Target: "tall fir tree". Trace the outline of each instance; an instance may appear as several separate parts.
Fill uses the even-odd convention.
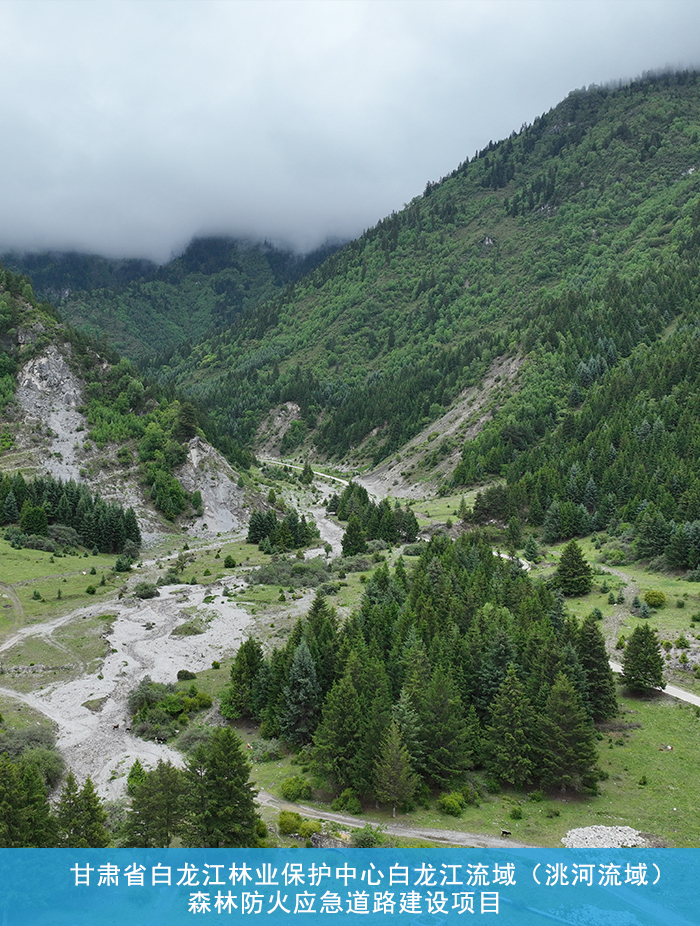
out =
[[[419,784],[418,776],[413,773],[410,754],[402,740],[400,729],[396,721],[392,719],[379,749],[379,755],[374,767],[375,794],[379,801],[392,805],[392,816],[396,817],[396,806],[410,802]]]
[[[487,740],[485,746],[485,762],[487,770],[500,781],[519,787],[525,786],[533,780],[535,768],[535,759],[533,745],[535,725],[535,718],[532,708],[517,674],[515,666],[511,664],[491,708],[490,722],[487,727]]]
[[[594,615],[588,615],[582,623],[576,641],[576,649],[587,680],[588,699],[591,709],[591,716],[595,722],[616,716],[618,707],[614,677],[606,651],[604,638]]]
[[[284,691],[285,706],[280,719],[280,730],[284,739],[295,745],[302,746],[310,743],[320,718],[320,701],[321,691],[318,683],[315,664],[305,639],[302,639],[295,651],[290,669],[288,683]]]
[[[258,843],[257,829],[258,819],[254,797],[256,792],[250,781],[250,766],[244,754],[241,740],[231,728],[223,727],[215,730],[209,742],[196,750],[186,769],[185,818],[182,828],[182,842],[187,847],[218,848],[243,848],[256,847]]]
[[[596,783],[600,776],[595,745],[595,728],[590,720],[570,679],[562,672],[555,679],[543,714],[538,721],[538,777],[545,788],[564,790],[596,792]]]
[[[655,690],[666,688],[663,676],[664,665],[657,633],[648,624],[642,623],[635,628],[627,643],[624,651],[622,664],[623,668],[622,679],[627,688],[634,693],[646,695],[651,693]]]
[[[569,597],[585,595],[592,589],[592,573],[590,565],[586,561],[580,547],[575,540],[571,540],[564,548],[561,555],[559,565],[556,572],[556,583],[565,596]]]
[[[124,843],[127,847],[148,848],[168,848],[178,831],[184,810],[182,798],[185,786],[185,774],[168,762],[159,761],[157,766],[154,770],[147,772],[134,784],[132,801],[124,827]]]

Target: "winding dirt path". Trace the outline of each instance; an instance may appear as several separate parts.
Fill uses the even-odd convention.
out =
[[[497,837],[457,830],[451,830],[412,825],[408,823],[382,821],[381,826],[387,833],[405,838],[418,839],[466,847],[491,848],[533,848],[507,838]],[[290,803],[279,799],[262,789],[257,796],[258,803],[279,810],[293,811],[315,819],[331,821],[352,829],[361,828],[369,822],[366,818],[317,809],[306,805]]]

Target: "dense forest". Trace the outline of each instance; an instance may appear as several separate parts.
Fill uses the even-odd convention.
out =
[[[254,637],[240,647],[231,671],[231,683],[222,700],[222,712],[229,718],[247,717],[260,722],[263,736],[278,738],[302,750],[302,764],[324,778],[342,801],[372,798],[404,806],[437,789],[457,801],[476,799],[471,769],[483,769],[491,783],[595,793],[602,772],[597,765],[594,722],[607,719],[618,711],[614,682],[595,614],[580,622],[566,615],[561,592],[530,580],[517,562],[495,557],[488,542],[475,530],[453,542],[440,535],[427,544],[409,575],[401,559],[393,571],[381,565],[370,578],[359,611],[341,626],[324,596],[318,594],[307,616],[297,622],[285,645],[266,656]]]
[[[145,355],[174,349],[179,345],[199,340],[212,330],[224,328],[244,309],[250,309],[269,298],[286,285],[306,274],[336,249],[337,245],[327,244],[304,256],[271,244],[217,237],[194,239],[182,254],[161,266],[144,259],[111,259],[98,256],[73,253],[3,254],[0,258],[8,270],[29,276],[37,295],[55,305],[68,323],[96,337],[106,337],[114,348],[133,360]]]

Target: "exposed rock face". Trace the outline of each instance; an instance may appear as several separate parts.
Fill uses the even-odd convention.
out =
[[[648,843],[642,834],[627,826],[612,826],[594,825],[592,826],[570,830],[561,841],[566,848],[592,848],[647,847]]]
[[[212,447],[197,436],[188,442],[187,460],[175,474],[185,489],[189,492],[199,491],[202,497],[203,515],[195,521],[194,529],[198,532],[207,532],[213,535],[237,530],[243,522],[247,520],[249,512],[245,510],[244,497],[244,490],[238,487],[238,475],[223,457]]]
[[[34,449],[41,462],[54,477],[65,479],[78,479],[80,466],[76,436],[77,429],[86,427],[85,417],[76,410],[82,400],[82,384],[71,370],[65,357],[55,345],[50,345],[42,354],[27,362],[19,373],[16,400],[25,412],[25,419],[28,426],[40,426],[51,431],[50,447],[44,452],[38,448]]]

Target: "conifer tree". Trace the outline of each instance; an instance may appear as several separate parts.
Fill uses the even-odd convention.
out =
[[[487,734],[485,764],[489,772],[499,780],[515,786],[524,786],[532,781],[534,774],[534,751],[532,746],[535,720],[530,703],[518,678],[514,664],[511,664],[491,708],[490,722],[487,728]]]
[[[579,660],[586,674],[588,701],[590,705],[592,719],[597,722],[614,716],[618,710],[614,677],[609,662],[602,633],[594,616],[588,615],[582,623],[576,643]]]
[[[3,753],[0,757],[0,848],[18,848],[23,846],[23,825],[22,802],[19,771],[7,754]]]
[[[402,740],[400,729],[396,721],[392,719],[381,744],[374,771],[376,797],[382,802],[392,804],[392,816],[396,816],[396,805],[410,802],[419,784],[419,778],[413,773],[410,755]]]
[[[544,787],[578,791],[596,791],[596,780],[600,777],[595,746],[595,730],[569,678],[562,672],[557,677],[552,687],[544,713],[539,719],[538,726],[539,755],[538,776]]]
[[[592,576],[591,569],[584,557],[580,547],[574,539],[564,547],[556,573],[557,584],[566,597],[586,595],[592,588]]]
[[[347,528],[341,541],[342,545],[343,555],[348,556],[365,553],[367,550],[367,546],[365,537],[359,517],[354,513],[350,515]]]
[[[333,686],[323,705],[322,719],[314,737],[314,759],[319,770],[328,775],[338,791],[354,786],[356,778],[357,756],[361,743],[363,728],[363,709],[350,671],[346,670],[342,677]]]
[[[110,835],[106,827],[107,819],[107,814],[90,776],[88,776],[79,794],[78,800],[80,811],[80,826],[81,832],[80,847],[99,848],[106,848],[110,842]]]
[[[301,746],[310,742],[319,720],[321,694],[313,659],[306,641],[302,639],[295,651],[284,695],[285,706],[280,719],[280,728],[282,735],[288,742]]]
[[[254,847],[258,844],[256,806],[254,800],[255,791],[250,781],[250,767],[244,754],[241,741],[235,732],[228,727],[215,729],[208,744],[197,748],[186,769],[185,820],[182,829],[183,844],[187,847],[218,848],[239,848]]]
[[[422,727],[424,763],[428,778],[434,786],[446,788],[462,776],[471,764],[471,753],[464,716],[464,710],[452,672],[448,667],[437,666],[418,709]]]
[[[28,848],[50,848],[56,846],[56,822],[51,811],[44,782],[38,767],[32,762],[22,762],[19,778],[19,785],[21,797],[21,818],[22,846]]]
[[[228,719],[232,720],[241,717],[255,718],[253,693],[255,681],[263,662],[263,655],[261,643],[253,637],[249,637],[239,648],[231,668],[230,677],[230,685],[226,688],[221,701],[221,713]]]
[[[159,760],[157,767],[152,771],[144,773],[144,777],[134,784],[132,801],[124,827],[124,842],[127,847],[147,848],[168,848],[178,830],[184,809],[182,799],[185,783],[185,774],[170,763]]]
[[[657,632],[645,623],[637,625],[626,645],[623,657],[623,672],[622,677],[625,684],[632,692],[645,695],[656,689],[662,689],[666,686],[663,677],[664,664],[661,652]]]

